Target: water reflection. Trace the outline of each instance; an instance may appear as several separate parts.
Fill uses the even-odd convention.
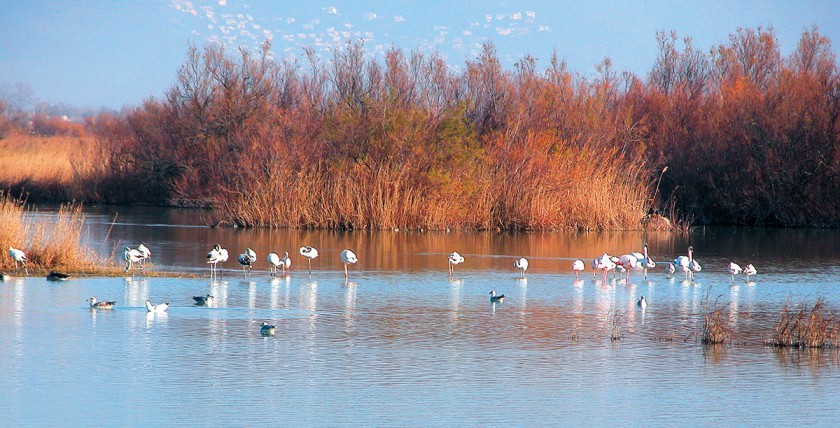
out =
[[[144,307],[146,299],[150,299],[149,290],[149,281],[147,278],[139,277],[124,277],[124,292],[123,303],[125,306],[138,307]]]

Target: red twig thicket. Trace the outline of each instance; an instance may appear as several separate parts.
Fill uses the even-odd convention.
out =
[[[219,46],[191,47],[176,81],[163,100],[150,100],[118,117],[100,116],[91,124],[108,157],[101,192],[117,202],[143,202],[217,207],[223,219],[243,226],[357,228],[636,229],[649,211],[671,206],[701,222],[799,226],[840,226],[837,138],[840,91],[836,59],[829,42],[814,29],[804,32],[795,53],[783,59],[772,29],[739,29],[726,44],[702,53],[686,38],[680,51],[676,34],[658,33],[660,54],[646,79],[613,70],[609,59],[599,65],[597,75],[589,78],[570,72],[555,55],[541,72],[534,57],[525,56],[509,71],[504,70],[491,44],[457,73],[438,55],[391,50],[379,61],[369,58],[361,44],[349,44],[326,59],[309,50],[302,61],[273,61],[268,46],[256,54],[243,49],[233,56]]]

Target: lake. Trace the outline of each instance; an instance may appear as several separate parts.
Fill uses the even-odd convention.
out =
[[[840,415],[833,400],[840,396],[840,356],[836,350],[780,350],[764,345],[785,305],[813,304],[821,296],[834,313],[839,307],[840,232],[829,230],[700,228],[691,233],[542,233],[256,230],[205,227],[209,212],[172,209],[88,207],[85,237],[88,246],[115,265],[126,245],[146,244],[152,250],[152,270],[183,273],[185,277],[159,277],[75,278],[65,282],[16,276],[0,284],[0,426],[656,426],[835,425]],[[634,271],[628,284],[610,274],[606,283],[593,276],[588,260],[599,255],[640,251],[644,241],[657,262],[671,261],[692,245],[703,270],[688,282],[680,272],[669,278],[661,264],[645,278]],[[704,315],[716,306],[725,308],[733,333],[729,345],[707,347],[699,343]],[[287,277],[270,277],[266,257],[269,251],[289,252],[293,264]],[[210,279],[205,255],[218,242],[232,253],[219,276]],[[259,255],[250,278],[246,278],[234,258],[249,246]],[[758,267],[757,276],[731,278],[726,268],[730,260]],[[338,255],[346,247],[359,256],[346,282]],[[306,260],[296,252],[304,244],[320,250],[309,274]],[[117,301],[114,310],[90,310],[86,298]],[[449,278],[447,254],[457,250],[466,258]],[[147,314],[144,301],[172,303],[164,314]],[[524,255],[531,263],[524,279],[513,267],[514,259]],[[577,281],[570,265],[575,258],[587,259],[587,268]],[[194,307],[192,296],[215,295],[213,307]],[[276,325],[276,336],[263,337],[259,331],[263,320]],[[506,296],[504,303],[489,303],[491,289]],[[649,304],[643,311],[635,304],[642,295]],[[40,215],[49,222],[49,209]]]

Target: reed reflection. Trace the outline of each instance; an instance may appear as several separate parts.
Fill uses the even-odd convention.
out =
[[[133,307],[143,307],[146,301],[149,297],[149,279],[142,277],[124,277],[124,300],[123,305]]]

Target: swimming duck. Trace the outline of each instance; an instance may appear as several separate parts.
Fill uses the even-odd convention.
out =
[[[264,321],[261,325],[260,331],[261,335],[266,336],[274,336],[276,328],[275,325],[271,325],[266,321]]]
[[[90,302],[90,308],[95,309],[111,309],[115,306],[116,302],[114,301],[98,301],[95,297],[91,297],[87,300]]]
[[[505,298],[505,294],[497,295],[494,289],[489,293],[490,295],[490,302],[493,303],[499,302],[499,303],[503,302]]]
[[[148,300],[145,301],[145,306],[147,310],[147,312],[162,313],[166,312],[170,305],[170,303],[168,302],[163,303],[156,305],[154,305]]]

